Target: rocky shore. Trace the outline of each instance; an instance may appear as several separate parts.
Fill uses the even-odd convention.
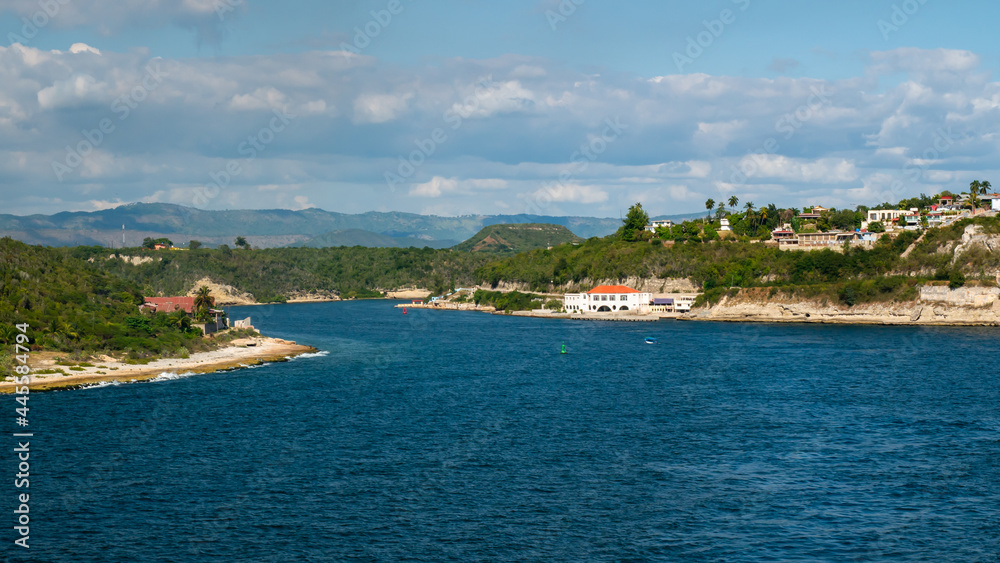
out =
[[[32,372],[29,387],[31,391],[75,388],[113,382],[134,382],[236,369],[269,362],[285,361],[292,357],[318,351],[314,348],[275,338],[259,337],[234,341],[227,347],[216,350],[191,354],[189,358],[159,359],[144,365],[135,365],[117,361],[91,360],[94,365],[71,370],[57,364],[53,357],[31,361]],[[0,393],[13,393],[18,386],[13,380],[0,381]],[[68,374],[35,374],[36,371],[50,371],[58,369]]]

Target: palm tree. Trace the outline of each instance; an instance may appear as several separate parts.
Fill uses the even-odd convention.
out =
[[[726,209],[725,207],[725,203],[720,201],[717,208],[716,217],[719,218],[723,217],[725,214]]]
[[[985,193],[985,187],[983,187],[983,183],[977,180],[975,180],[970,183],[968,194],[969,194],[968,202],[971,207],[972,213],[974,215],[980,204],[979,195],[981,193]]]
[[[739,198],[734,195],[730,197],[728,201],[729,207],[733,208],[737,208],[739,202]]]
[[[207,310],[214,306],[214,299],[210,293],[210,289],[206,286],[202,286],[197,291],[194,302],[195,309],[198,311]]]
[[[744,208],[746,209],[745,218],[751,225],[753,220],[754,214],[754,203],[751,201],[745,203]]]
[[[706,221],[711,218],[711,212],[714,207],[715,207],[715,203],[714,199],[710,198],[706,200],[705,204],[706,208],[709,212]]]
[[[758,218],[760,222],[760,224],[762,224],[766,221],[767,217],[767,213],[766,208],[761,208],[759,211]]]

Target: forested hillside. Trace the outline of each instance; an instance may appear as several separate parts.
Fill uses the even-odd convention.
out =
[[[145,263],[137,266],[119,259],[110,259],[107,249],[89,247],[69,251],[94,260],[93,267],[136,284],[146,294],[183,294],[190,290],[195,282],[205,277],[252,294],[258,302],[283,302],[291,293],[318,291],[352,292],[359,296],[373,295],[373,291],[413,286],[444,290],[455,284],[473,284],[475,270],[490,260],[491,256],[422,248],[371,248],[351,247],[329,248],[288,248],[255,250],[233,249],[199,249],[191,251],[149,251],[131,250],[123,255],[151,259]]]
[[[514,254],[527,251],[552,247],[567,243],[577,242],[582,240],[565,227],[560,225],[528,223],[530,224],[512,224],[492,225],[484,228],[473,237],[452,248],[457,251],[468,252],[479,252],[499,254]]]
[[[190,321],[182,314],[142,315],[137,308],[143,302],[141,290],[128,280],[100,271],[65,249],[34,247],[3,237],[0,241],[0,341],[4,346],[0,363],[9,363],[9,352],[13,350],[16,324],[27,323],[32,347],[37,350],[125,352],[137,358],[150,354],[179,354],[209,347],[200,338],[201,330],[190,328]]]

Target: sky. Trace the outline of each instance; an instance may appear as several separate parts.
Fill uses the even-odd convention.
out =
[[[639,201],[652,216],[702,212],[708,199],[788,206],[854,207],[967,188],[971,180],[997,180],[1000,88],[994,77],[1000,58],[993,22],[1000,20],[1000,2],[927,0],[707,0],[703,1],[517,0],[300,0],[0,0],[0,212],[20,215],[100,210],[135,201],[172,203],[204,209],[320,208],[337,212],[398,211],[440,215],[524,214],[618,217]]]

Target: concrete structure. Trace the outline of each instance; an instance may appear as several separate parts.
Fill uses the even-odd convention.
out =
[[[790,224],[786,224],[772,231],[772,240],[778,241],[779,245],[781,240],[785,240],[790,239],[795,237],[795,233],[792,228]]]
[[[613,286],[601,285],[586,293],[574,294],[564,294],[564,309],[570,313],[598,313],[621,312],[646,313],[650,311],[651,294],[642,292],[625,286]]]
[[[993,193],[980,196],[980,199],[984,201],[991,201],[991,210],[1000,210],[1000,194],[996,193]]]
[[[732,230],[728,218],[724,218],[722,219],[721,220],[721,224],[720,231],[730,231]]]
[[[674,312],[674,300],[671,298],[654,298],[650,305],[650,311],[654,313],[670,313]]]
[[[241,320],[236,320],[232,322],[232,328],[240,329],[253,328],[251,321],[251,316]]]

